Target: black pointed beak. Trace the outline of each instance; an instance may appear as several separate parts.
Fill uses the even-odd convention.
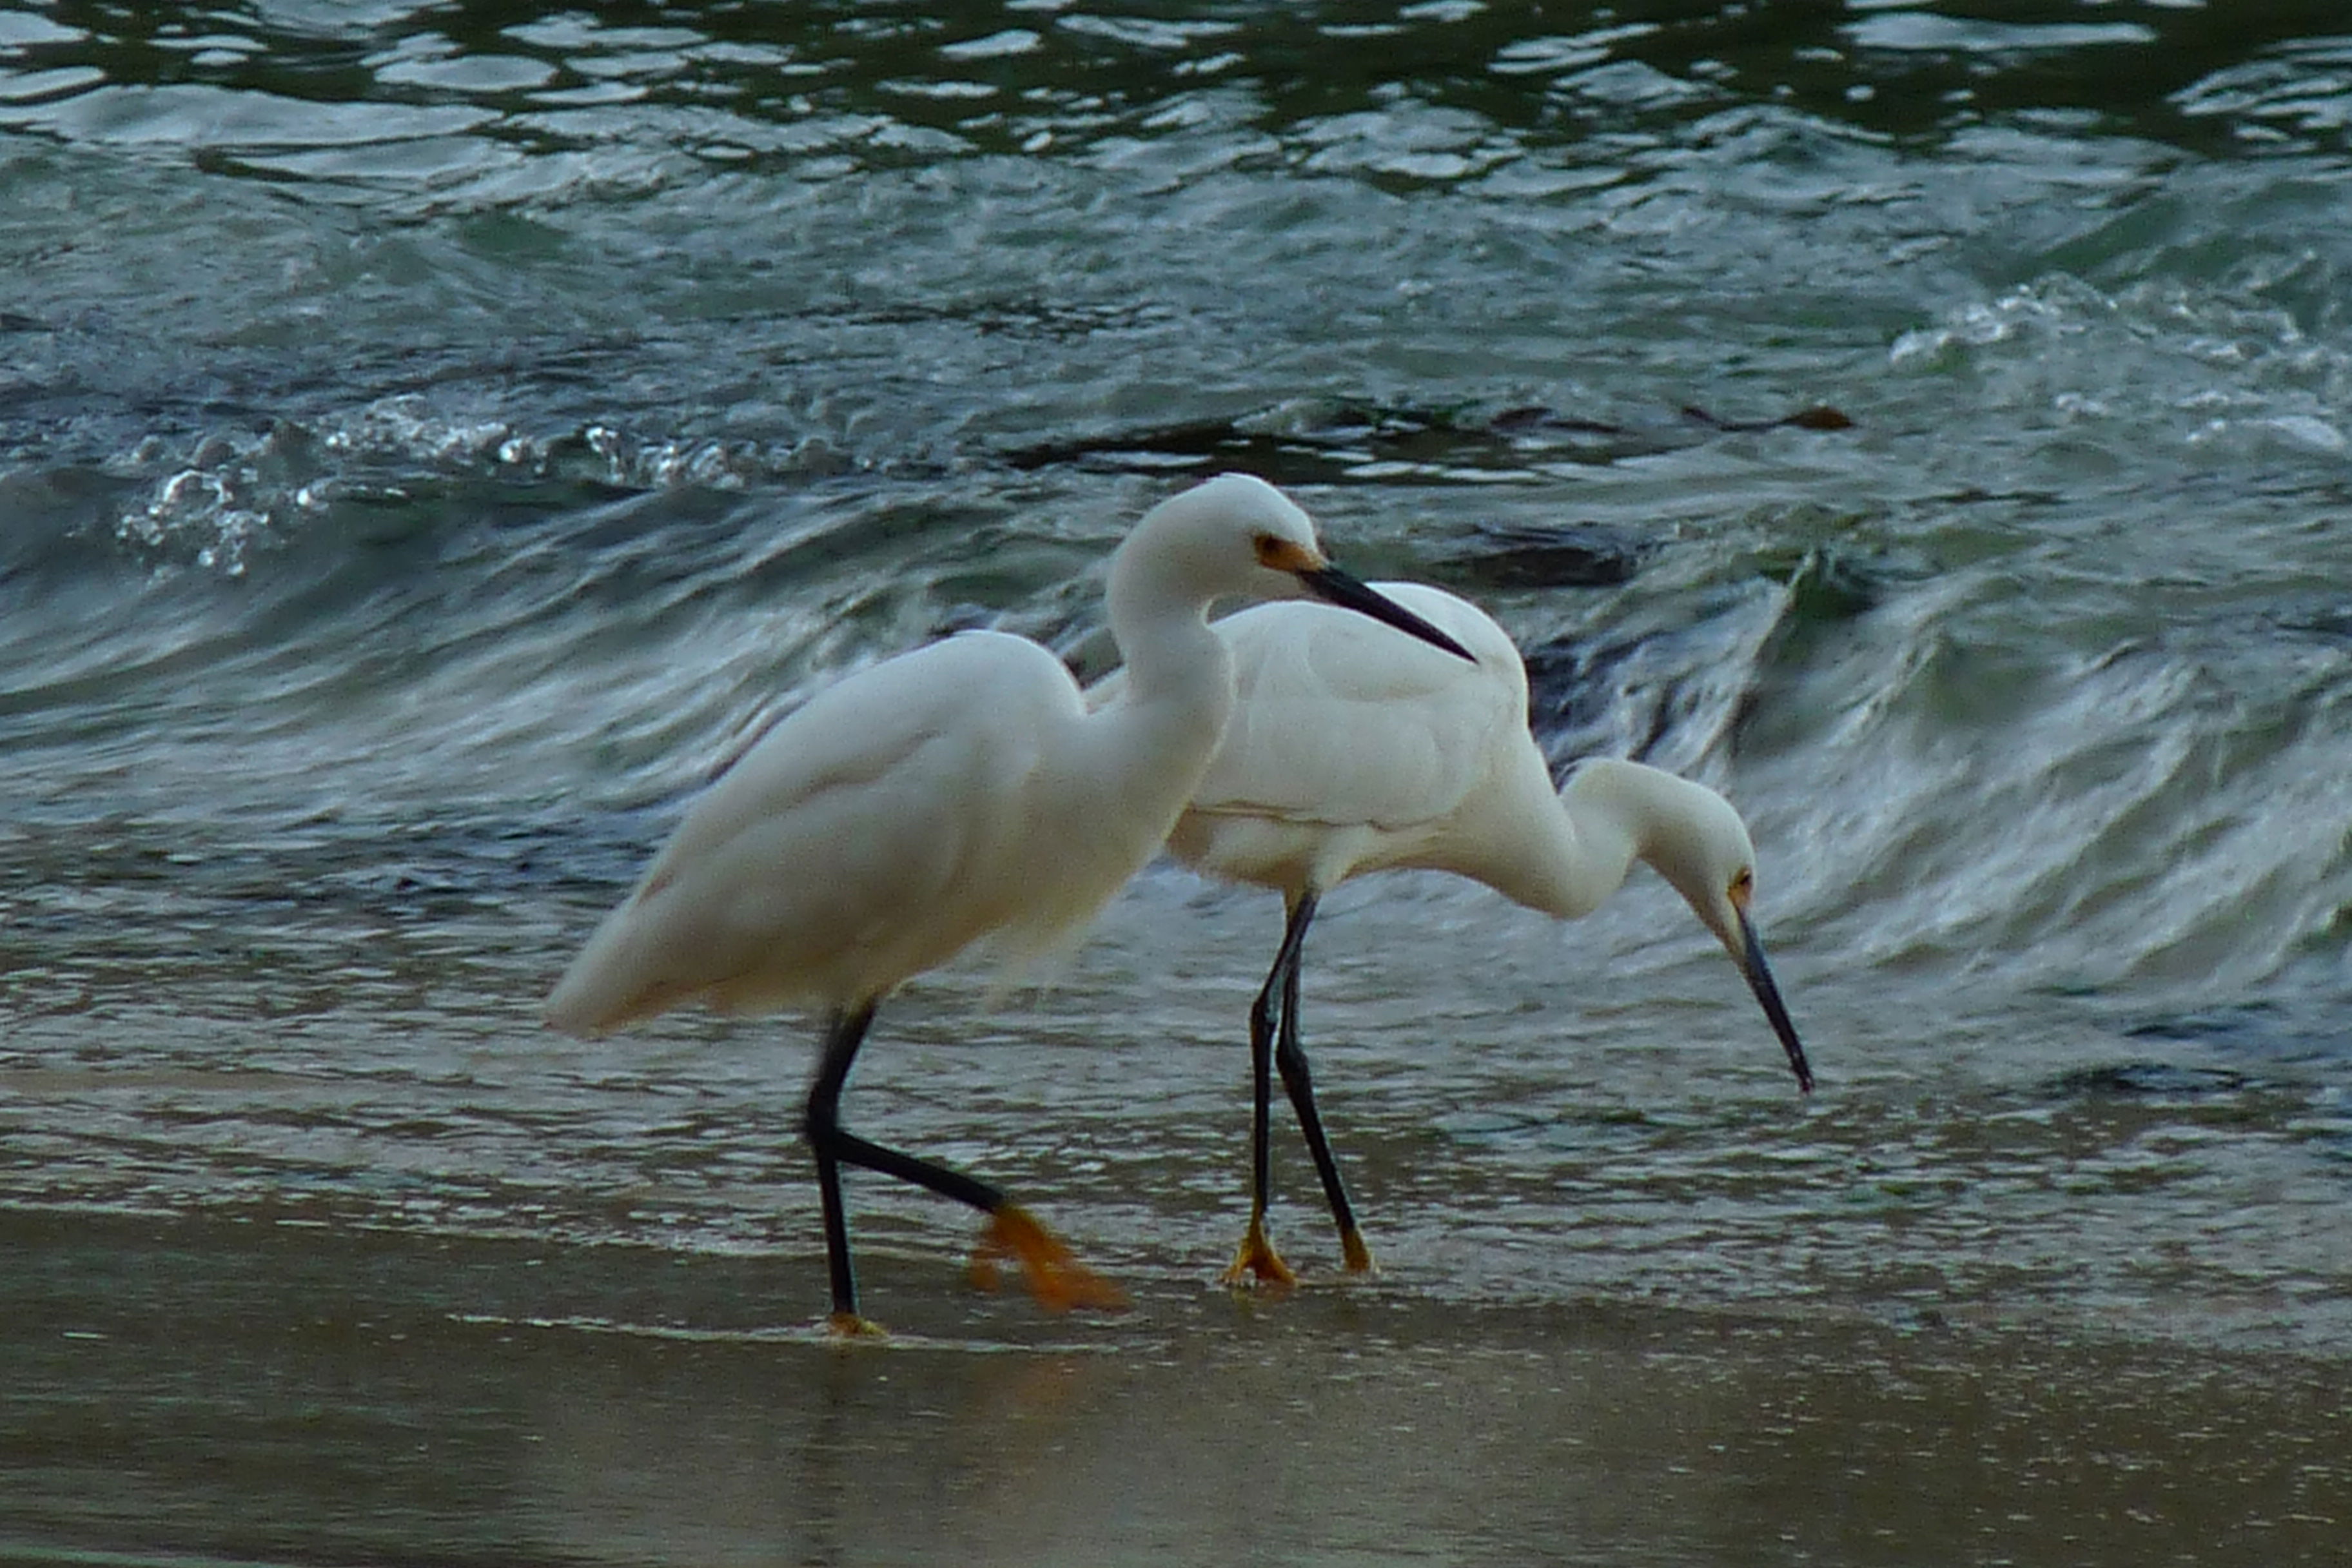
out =
[[[1801,1092],[1810,1093],[1815,1085],[1806,1055],[1782,999],[1753,924],[1743,908],[1738,912],[1743,948],[1738,963],[1747,980],[1783,1046]]]
[[[1315,595],[1328,602],[1364,615],[1475,664],[1475,658],[1448,635],[1417,615],[1374,591],[1360,580],[1336,567],[1327,566],[1297,572],[1297,578]]]

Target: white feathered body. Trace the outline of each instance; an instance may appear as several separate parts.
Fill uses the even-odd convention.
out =
[[[1082,925],[1154,854],[1195,785],[1230,701],[1230,675],[1213,670],[1224,693],[1168,713],[1089,712],[1074,681],[1052,654],[1022,637],[977,631],[894,658],[824,689],[770,731],[693,807],[628,898],[608,916],[565,973],[547,1005],[550,1022],[572,1032],[604,1031],[691,1000],[731,1011],[867,1001],[990,935],[1016,955],[1046,950]]]
[[[1210,875],[1295,893],[1328,889],[1350,876],[1404,865],[1473,877],[1530,906],[1559,913],[1556,870],[1566,853],[1555,840],[1570,833],[1543,758],[1528,731],[1525,671],[1512,641],[1488,616],[1457,597],[1426,584],[1385,582],[1375,588],[1451,635],[1476,658],[1474,665],[1348,614],[1308,603],[1258,605],[1214,623],[1234,658],[1238,702],[1218,751],[1169,844],[1177,858]]]

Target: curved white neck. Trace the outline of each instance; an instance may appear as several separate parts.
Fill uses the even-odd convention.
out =
[[[1507,896],[1528,907],[1567,920],[1589,915],[1623,885],[1635,861],[1648,858],[1664,819],[1674,810],[1662,773],[1642,765],[1604,758],[1582,763],[1565,788],[1554,795],[1548,775],[1525,786],[1529,792],[1540,787],[1545,800],[1525,802],[1520,820],[1528,826],[1507,865],[1488,868],[1488,879]]]
[[[1100,749],[1094,753],[1107,787],[1139,806],[1148,803],[1156,817],[1162,807],[1170,828],[1206,773],[1236,698],[1230,651],[1207,624],[1205,605],[1187,605],[1167,584],[1136,570],[1133,561],[1115,557],[1107,593],[1109,624],[1124,664],[1123,688],[1117,699],[1092,714],[1087,723]]]

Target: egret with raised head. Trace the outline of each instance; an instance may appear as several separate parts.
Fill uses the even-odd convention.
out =
[[[968,632],[882,662],[827,688],[771,729],[694,805],[624,902],[604,920],[562,976],[545,1009],[551,1025],[576,1033],[599,1033],[696,1000],[730,1011],[813,1005],[828,1016],[803,1122],[817,1169],[835,1331],[862,1331],[839,1168],[852,1164],[905,1180],[986,1213],[982,1254],[1017,1258],[1047,1306],[1114,1305],[1120,1298],[992,1184],[844,1131],[837,1113],[844,1085],[879,1004],[896,986],[989,937],[1013,957],[1049,950],[1082,926],[1157,850],[1200,784],[1234,700],[1231,657],[1206,620],[1216,600],[1313,595],[1432,644],[1436,657],[1465,663],[1471,656],[1444,634],[1328,563],[1307,515],[1269,484],[1226,474],[1161,502],[1141,520],[1110,558],[1107,591],[1108,625],[1127,663],[1121,698],[1091,709],[1059,659],[1034,642],[998,632]]]
[[[1812,1089],[1812,1074],[1750,918],[1756,857],[1742,818],[1716,791],[1649,766],[1613,759],[1585,760],[1558,790],[1530,731],[1525,668],[1511,638],[1480,610],[1439,588],[1406,583],[1373,585],[1472,651],[1470,664],[1313,604],[1268,604],[1244,610],[1213,624],[1234,663],[1238,700],[1216,753],[1169,842],[1176,858],[1212,878],[1275,889],[1285,896],[1288,920],[1272,968],[1250,1012],[1254,1116],[1250,1221],[1226,1279],[1288,1284],[1295,1278],[1265,1232],[1270,1185],[1270,1066],[1278,1070],[1325,1191],[1349,1270],[1368,1270],[1371,1259],[1322,1125],[1298,1029],[1299,975],[1306,936],[1321,898],[1344,880],[1377,870],[1411,868],[1449,871],[1478,880],[1527,907],[1567,920],[1590,914],[1623,883],[1636,860],[1654,867],[1729,952],[1780,1041],[1801,1091]],[[1126,675],[1113,675],[1089,692],[1096,703],[1118,703]]]

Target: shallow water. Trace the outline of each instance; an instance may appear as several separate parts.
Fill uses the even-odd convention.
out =
[[[0,1557],[153,1561],[2330,1562],[2352,1517],[2342,1392],[2352,1348],[2352,487],[2344,184],[2352,44],[2330,8],[1918,5],[1519,13],[1445,3],[1213,10],[649,7],[527,17],[498,6],[0,7]],[[959,626],[1007,626],[1100,669],[1099,561],[1135,515],[1191,476],[1233,466],[1291,486],[1349,564],[1477,596],[1527,650],[1548,750],[1640,755],[1723,787],[1756,831],[1763,929],[1822,1085],[1802,1101],[1731,967],[1654,878],[1570,929],[1443,879],[1399,877],[1335,893],[1309,954],[1306,1037],[1382,1274],[1343,1286],[1305,1160],[1279,1146],[1276,1234],[1309,1286],[1277,1302],[1213,1286],[1244,1215],[1244,1011],[1278,932],[1276,901],[1151,869],[1060,968],[1012,990],[975,967],[921,982],[887,1008],[848,1099],[856,1125],[1003,1182],[1137,1294],[1124,1316],[1059,1321],[961,1283],[968,1218],[876,1180],[851,1190],[870,1308],[897,1340],[845,1358],[814,1340],[823,1251],[797,1122],[808,1026],[678,1017],[591,1044],[536,1027],[551,979],[703,781],[769,719],[845,671]]]

